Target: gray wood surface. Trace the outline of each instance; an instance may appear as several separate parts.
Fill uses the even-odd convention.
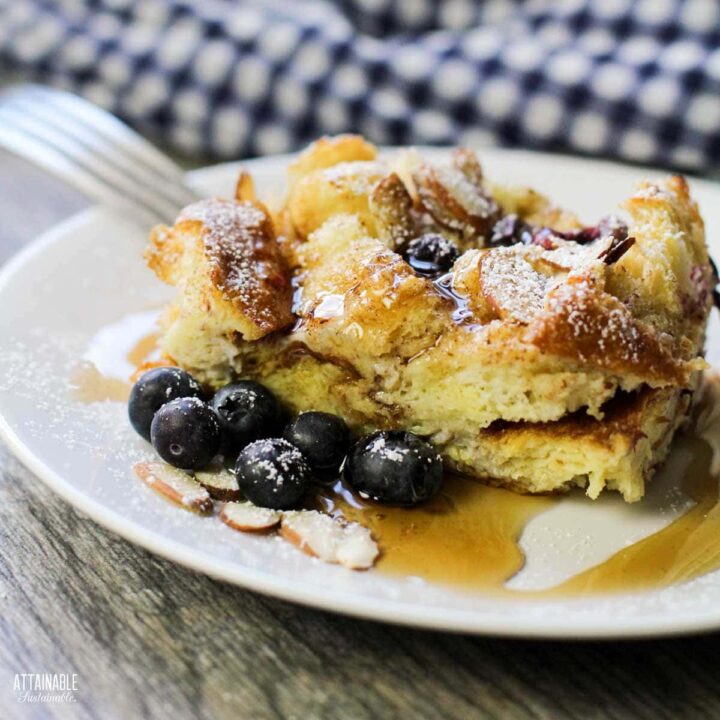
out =
[[[720,718],[720,637],[713,635],[682,639],[618,643],[555,643],[476,638],[414,630],[349,619],[273,600],[212,580],[155,557],[96,526],[50,492],[0,445],[0,718],[121,718],[254,718],[369,718],[548,718]],[[85,200],[24,163],[0,153],[0,262],[46,227],[83,206]],[[77,704],[18,704],[13,693],[14,674],[31,672],[77,673]]]

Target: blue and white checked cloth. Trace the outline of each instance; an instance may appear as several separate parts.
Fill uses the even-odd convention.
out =
[[[0,0],[0,64],[5,68],[77,92],[127,120],[140,131],[185,151],[225,158],[289,151],[323,133],[358,131],[377,143],[428,143],[499,144],[581,152],[695,170],[713,170],[720,166],[720,0],[195,0]]]

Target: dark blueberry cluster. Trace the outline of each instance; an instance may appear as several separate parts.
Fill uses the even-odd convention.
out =
[[[136,382],[131,391],[129,401],[129,419],[134,429],[143,437],[149,441],[151,437],[151,425],[156,412],[165,404],[175,399],[189,397],[203,398],[203,390],[199,383],[188,373],[176,367],[159,367],[148,371]]]
[[[412,240],[409,244],[406,251],[406,260],[417,273],[424,276],[435,277],[450,270],[460,254],[456,244],[439,233],[426,233]]]
[[[556,240],[561,239],[575,242],[579,244],[588,244],[602,237],[619,234],[627,234],[627,227],[616,218],[612,216],[604,218],[595,226],[590,226],[570,231],[559,231],[543,226],[534,226],[524,221],[515,214],[508,214],[499,219],[492,228],[488,242],[490,247],[509,246],[517,244],[538,245],[548,250],[554,249],[557,245]]]
[[[299,415],[289,423],[284,432],[284,437],[303,452],[311,468],[318,474],[332,478],[336,476],[347,452],[351,439],[349,429],[342,419],[332,414],[321,412],[307,412]]]
[[[235,454],[254,440],[270,436],[279,423],[280,409],[274,395],[262,385],[253,381],[246,380],[227,385],[217,391],[211,400],[210,405],[217,417],[223,433],[223,449],[226,454]]]
[[[168,463],[183,469],[200,469],[208,465],[217,453],[220,445],[220,428],[217,418],[207,404],[197,397],[186,397],[176,399],[164,405],[156,412],[151,425],[151,441],[159,455]]]
[[[505,246],[509,246],[520,243],[525,244],[531,244],[533,237],[533,228],[528,224],[521,220],[517,214],[510,214],[503,217],[495,223],[491,231],[488,241],[489,245],[494,247]]]
[[[383,503],[413,505],[428,499],[438,491],[442,477],[442,462],[431,445],[412,433],[398,431],[378,432],[364,437],[353,444],[349,428],[342,419],[329,413],[312,411],[299,414],[283,427],[283,412],[274,394],[266,387],[254,381],[244,380],[224,386],[207,401],[202,388],[192,376],[177,367],[155,368],[141,376],[132,390],[128,406],[129,420],[138,433],[151,441],[156,451],[167,463],[185,470],[197,470],[208,466],[220,452],[232,465],[241,492],[255,505],[277,509],[291,509],[301,504],[313,483],[337,479],[341,473],[349,485],[364,496]]]
[[[235,469],[238,486],[247,499],[256,505],[276,509],[289,509],[295,507],[303,500],[311,480],[311,471],[303,455],[298,448],[281,438],[255,440],[245,447],[238,456]]]

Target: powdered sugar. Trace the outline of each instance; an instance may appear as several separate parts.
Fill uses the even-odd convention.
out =
[[[529,248],[513,246],[506,248],[498,248],[487,253],[482,257],[480,267],[480,281],[483,294],[503,318],[508,318],[526,323],[531,322],[535,315],[543,309],[547,290],[555,283],[551,278],[538,272],[528,260]]]
[[[264,483],[270,483],[272,493],[279,493],[286,482],[298,482],[299,476],[309,474],[309,469],[303,455],[298,448],[283,439],[274,438],[257,440],[246,447],[244,453],[253,458],[254,467],[262,472]]]
[[[353,162],[341,162],[323,170],[323,179],[335,185],[342,186],[343,190],[347,190],[356,195],[369,195],[380,178],[382,171],[382,166],[375,162],[369,161],[355,161]]]
[[[482,189],[470,182],[464,174],[454,167],[446,166],[439,166],[436,170],[438,179],[456,201],[472,216],[484,219],[491,217],[496,212],[496,206],[489,196],[483,193]]]
[[[376,454],[385,459],[395,462],[399,462],[410,453],[410,448],[406,447],[400,447],[388,445],[384,436],[378,435],[369,446],[367,450],[370,453]]]
[[[214,284],[228,299],[233,301],[251,322],[266,330],[284,326],[291,320],[291,292],[290,279],[278,250],[271,221],[262,209],[252,203],[216,199],[197,202],[185,208],[178,221],[199,221],[203,226],[203,238],[206,256],[211,267],[211,277]]]

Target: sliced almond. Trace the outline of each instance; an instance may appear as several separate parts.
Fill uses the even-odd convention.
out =
[[[479,163],[470,161],[468,151],[455,159],[455,164],[451,166],[435,166],[424,163],[413,172],[413,182],[416,187],[421,206],[443,227],[460,233],[466,237],[477,235],[488,237],[493,226],[498,218],[499,210],[497,204],[487,191],[481,184],[482,174]]]
[[[510,319],[524,323],[530,323],[535,316],[543,310],[546,296],[551,279],[537,271],[530,261],[533,255],[538,254],[523,246],[496,248],[483,254],[480,261],[480,288],[486,301],[502,319]]]
[[[171,501],[188,510],[204,514],[210,513],[213,508],[213,503],[207,490],[184,472],[164,463],[156,462],[142,462],[134,465],[133,470],[138,477],[150,487]]]
[[[382,241],[392,250],[398,250],[404,247],[417,233],[412,214],[412,199],[400,177],[396,173],[392,173],[377,183],[369,199],[370,210],[374,213]]]
[[[242,496],[235,476],[226,469],[222,468],[215,471],[201,471],[195,473],[195,479],[208,491],[212,498],[224,501],[235,501],[240,500]]]
[[[623,256],[635,243],[635,238],[627,236],[627,232],[618,229],[614,231],[610,238],[609,244],[596,256],[607,265],[611,265],[619,261]]]
[[[474,151],[464,147],[458,147],[453,150],[452,155],[452,165],[461,172],[471,184],[478,188],[483,187],[483,171],[477,155]]]
[[[281,513],[275,510],[256,506],[249,502],[228,502],[223,507],[219,516],[221,521],[233,529],[244,532],[262,532],[274,528],[280,523]]]
[[[280,534],[286,539],[307,554],[331,563],[336,563],[351,569],[366,569],[372,566],[379,553],[378,548],[368,529],[356,523],[346,523],[316,511],[302,510],[283,513]]]

